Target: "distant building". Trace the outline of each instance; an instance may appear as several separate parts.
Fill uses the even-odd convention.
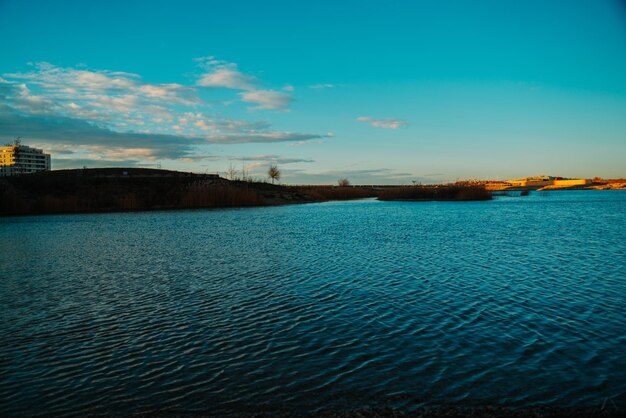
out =
[[[0,147],[0,177],[32,173],[42,171],[49,171],[51,168],[51,163],[50,154],[45,154],[42,150],[22,145],[17,140],[15,145]]]
[[[520,187],[539,187],[548,186],[553,184],[555,178],[550,176],[546,176],[542,175],[543,176],[536,176],[519,179],[506,180],[506,182],[513,186]]]
[[[553,184],[554,186],[567,187],[575,186],[590,185],[593,183],[591,179],[556,179]]]
[[[591,184],[591,180],[587,179],[565,179],[561,177],[543,176],[538,176],[528,177],[521,179],[506,180],[506,182],[509,186],[520,187],[539,187],[554,186],[567,187],[585,185]]]

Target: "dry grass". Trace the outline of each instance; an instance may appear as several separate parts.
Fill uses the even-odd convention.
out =
[[[240,207],[259,206],[263,204],[257,191],[256,190],[232,186],[214,185],[209,183],[197,182],[190,185],[182,192],[179,205],[180,208],[207,208],[230,207]]]
[[[233,183],[220,179],[207,179],[200,176],[178,176],[151,178],[127,178],[60,174],[52,172],[47,174],[22,176],[0,180],[0,215],[18,215],[150,210],[258,206],[264,204],[256,189],[245,184]]]
[[[491,193],[482,187],[468,185],[389,187],[382,190],[371,187],[347,186],[281,186],[264,183],[225,180],[217,177],[153,170],[134,170],[122,175],[115,169],[57,171],[0,179],[0,215],[17,215],[157,210],[256,206],[314,201],[347,200],[377,197],[382,200],[491,200]]]
[[[322,201],[331,200],[350,200],[366,198],[377,197],[377,192],[372,189],[366,188],[346,186],[300,186],[296,189],[303,194],[309,196],[314,200]]]

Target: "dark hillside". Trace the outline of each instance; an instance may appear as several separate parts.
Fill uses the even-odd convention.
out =
[[[406,187],[402,186],[284,186],[260,182],[230,181],[213,174],[198,174],[163,170],[128,168],[107,168],[103,169],[84,169],[52,171],[19,176],[0,178],[0,216],[66,213],[161,210],[262,206],[295,203],[318,202],[330,200],[347,200],[377,197],[381,200],[491,200],[491,193],[482,187],[455,185]]]
[[[214,175],[206,175],[162,170],[142,169],[121,169],[87,169],[52,171],[0,179],[0,215],[9,215],[125,211],[259,206],[295,202],[304,202],[312,200],[293,189],[262,183],[232,182]]]

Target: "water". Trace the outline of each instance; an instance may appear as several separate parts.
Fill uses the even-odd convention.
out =
[[[380,202],[371,200],[250,209],[0,218],[0,414],[177,413],[242,414],[264,411],[292,412],[388,405],[405,411],[439,403],[578,406],[599,405],[608,398],[621,407],[626,407],[626,191],[575,191],[500,198],[490,202]]]

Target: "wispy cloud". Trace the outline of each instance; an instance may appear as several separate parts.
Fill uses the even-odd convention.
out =
[[[233,144],[319,141],[332,135],[275,130],[269,122],[261,120],[251,121],[226,117],[214,111],[214,104],[203,101],[198,93],[198,86],[173,83],[154,84],[144,82],[139,75],[116,71],[58,67],[48,63],[35,63],[28,71],[2,74],[0,78],[0,140],[7,141],[19,136],[54,149],[64,149],[81,154],[70,160],[77,161],[87,155],[97,161],[152,161],[156,159],[174,159],[190,162],[197,156],[199,146],[209,144]],[[287,109],[293,98],[283,91],[249,89],[257,80],[245,74],[225,80],[224,85],[242,88],[240,100],[255,104],[257,109]],[[220,61],[209,64],[238,73],[237,67]]]
[[[294,158],[284,157],[277,155],[272,154],[270,155],[257,155],[251,156],[231,157],[228,159],[236,161],[251,161],[266,162],[278,164],[308,163],[314,162],[315,161],[310,159]]]
[[[167,84],[159,84],[143,83],[139,76],[126,73],[106,71],[92,71],[83,69],[61,68],[48,63],[34,64],[31,72],[4,74],[4,79],[0,84],[0,95],[10,107],[19,112],[35,115],[56,115],[90,121],[97,124],[109,124],[121,127],[140,127],[150,123],[160,123],[172,121],[172,109],[176,106],[194,107],[202,103],[194,88],[173,83]]]
[[[289,143],[287,145],[292,147],[299,146],[311,145],[318,144],[323,144],[327,142],[324,140],[309,140],[307,141],[300,141]]]
[[[326,89],[335,88],[336,86],[335,84],[331,84],[326,83],[322,84],[316,84],[308,86],[308,88],[313,89]]]
[[[367,123],[372,126],[378,128],[393,129],[397,129],[407,125],[407,122],[400,119],[391,118],[387,119],[377,119],[367,116],[363,116],[356,119],[358,122]]]
[[[254,90],[249,92],[240,93],[241,99],[243,102],[252,103],[257,105],[252,109],[274,109],[287,110],[293,99],[288,94],[272,90]]]
[[[294,87],[290,85],[283,86],[282,91],[269,89],[259,88],[260,82],[257,78],[239,71],[237,64],[221,60],[216,59],[210,55],[209,57],[197,58],[196,60],[204,71],[198,79],[196,85],[203,87],[224,88],[244,91],[238,94],[242,102],[256,104],[251,110],[287,110],[293,100],[289,93],[294,92]]]
[[[5,82],[20,81],[38,87],[50,99],[62,102],[76,100],[96,103],[104,97],[131,98],[138,104],[175,104],[192,105],[200,102],[195,88],[175,83],[157,84],[142,82],[138,75],[124,72],[103,70],[93,70],[59,67],[46,62],[32,64],[32,70],[27,72],[4,74]],[[23,83],[22,88],[27,86]]]
[[[226,144],[261,143],[270,143],[300,141],[323,138],[328,135],[299,133],[284,131],[247,131],[243,128],[229,132],[220,132],[208,135],[202,136],[132,132],[120,132],[68,117],[41,115],[18,115],[5,106],[0,108],[0,141],[9,141],[19,135],[41,143],[58,144],[72,144],[76,146],[101,147],[101,152],[110,152],[118,149],[122,156],[126,150],[132,150],[141,149],[146,151],[142,156],[148,159],[165,158],[174,159],[185,158],[194,153],[194,146],[213,143]]]
[[[255,77],[242,73],[238,68],[237,64],[215,59],[215,57],[210,56],[195,59],[205,71],[197,81],[197,85],[205,87],[226,88],[232,89],[247,90],[254,89],[257,82]]]
[[[176,159],[193,154],[193,147],[205,143],[205,139],[200,137],[180,136],[163,134],[132,132],[120,132],[93,124],[87,121],[58,115],[22,115],[14,112],[6,106],[0,106],[0,141],[6,142],[17,136],[22,136],[30,141],[48,145],[52,147],[69,146],[107,158],[107,155],[126,156],[131,153],[137,153],[138,148],[142,150],[141,157],[150,160],[161,158]]]
[[[340,170],[332,170],[317,172],[311,172],[300,169],[291,169],[287,168],[282,170],[285,180],[289,182],[317,184],[332,184],[336,183],[338,179],[347,178],[353,184],[371,184],[375,185],[386,184],[411,184],[412,180],[417,180],[412,173],[402,172],[387,168]]]
[[[232,144],[249,143],[265,143],[280,142],[303,141],[313,139],[326,137],[328,135],[312,134],[306,134],[291,132],[271,131],[273,132],[265,132],[241,134],[218,136],[214,136],[209,139],[209,142],[216,143]]]

